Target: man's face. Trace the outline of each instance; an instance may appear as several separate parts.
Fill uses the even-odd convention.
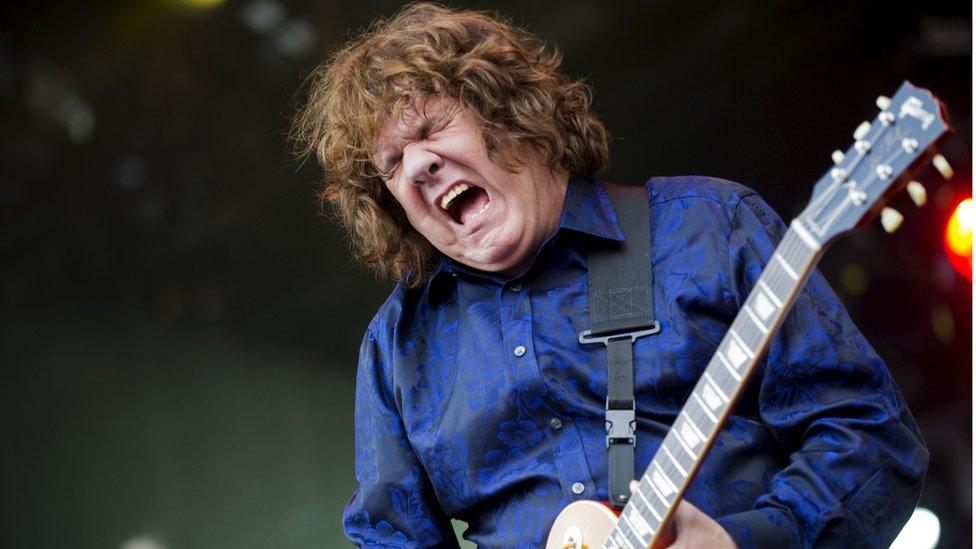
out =
[[[510,171],[489,159],[480,128],[469,111],[449,108],[455,105],[446,101],[431,100],[418,108],[427,114],[426,118],[410,107],[390,119],[382,129],[374,156],[374,164],[384,175],[385,184],[404,210],[411,225],[441,252],[463,264],[485,271],[516,274],[530,264],[539,246],[554,230],[561,212],[567,184],[567,174],[554,173],[542,160],[542,155],[534,150],[518,151],[514,171]],[[433,128],[427,128],[427,120],[440,122]],[[440,115],[457,111],[446,119]]]

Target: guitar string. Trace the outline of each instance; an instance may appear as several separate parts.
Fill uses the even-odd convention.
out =
[[[808,258],[801,257],[796,257],[796,253],[807,250],[811,258],[815,256],[816,250],[810,250],[810,247],[796,234],[794,230],[790,229],[785,234],[780,246],[775,249],[773,253],[779,253],[783,257],[792,260],[798,260],[796,266],[805,263]],[[760,274],[760,279],[765,278],[768,274],[770,279],[768,283],[771,288],[776,287],[778,290],[782,283],[787,281],[788,285],[799,285],[788,275],[783,267],[775,262],[771,261],[767,263],[767,268]],[[645,473],[641,479],[641,485],[646,480],[648,484],[654,483],[648,473],[655,464],[667,473],[668,480],[672,480],[676,475],[680,475],[681,481],[683,485],[686,477],[678,472],[670,461],[664,462],[657,460],[662,451],[659,449]],[[760,341],[759,346],[761,346],[763,338],[766,334],[746,333],[747,330],[751,332],[759,332],[758,328],[750,325],[744,321],[740,322],[735,322],[741,317],[737,315],[730,327],[738,333],[743,340],[749,339],[750,344],[757,335]],[[644,537],[634,530],[629,523],[618,519],[610,536],[615,532],[619,533],[621,538],[630,543],[628,533],[639,539],[642,543],[646,543]],[[690,396],[682,410],[688,416],[690,421],[700,428],[703,418],[700,412],[695,411],[694,408],[689,406],[691,399]],[[635,504],[628,503],[622,511],[621,515],[628,512],[629,508],[637,511],[640,518],[644,519],[646,517],[640,511]],[[706,440],[711,438],[718,429],[717,425],[713,424],[705,429],[709,432],[706,436]],[[674,498],[669,496],[674,495],[681,491],[680,489],[664,497],[669,501],[668,508],[674,505]],[[656,522],[652,523],[649,519],[644,521],[652,527],[655,533],[661,526]],[[776,315],[787,314],[788,311],[782,311],[787,307],[784,302],[784,307],[776,311]],[[743,305],[748,302],[748,298],[752,296],[752,292],[756,291],[758,283],[750,293]],[[654,502],[658,500],[656,498],[648,498],[650,505],[654,506]],[[667,435],[662,442],[662,446],[667,443]],[[773,265],[777,265],[777,269],[769,269]],[[756,349],[749,349],[754,353]],[[780,280],[776,280],[777,274]],[[609,537],[608,542],[613,541]],[[779,274],[777,271],[783,271]],[[735,382],[737,385],[741,382]],[[725,404],[726,407],[731,404]],[[667,512],[667,508],[663,511]],[[649,534],[653,537],[654,534]]]
[[[813,249],[794,231],[788,231],[783,240],[781,247],[777,247],[776,252],[788,259],[790,264],[797,267],[804,265],[801,270],[807,271],[807,263],[811,263],[818,250]],[[760,278],[768,281],[771,288],[779,289],[783,286],[794,287],[789,293],[798,293],[803,287],[786,274],[784,269],[780,266],[763,272]],[[765,334],[760,333],[757,327],[750,324],[746,320],[739,321],[738,315],[731,327],[737,331],[742,339],[750,343],[751,350],[755,352],[762,345]],[[660,456],[660,450],[652,462],[663,469],[667,469],[669,480],[677,475],[683,481],[685,477],[676,471],[670,462],[656,459]],[[698,411],[693,407],[687,407],[682,410],[692,417],[693,423],[700,427],[704,422],[703,411]],[[709,439],[718,426],[712,423],[710,427],[706,427]],[[784,315],[789,313],[789,309],[785,305],[776,312]],[[752,344],[756,339],[760,340],[758,344]],[[774,261],[767,265],[776,265]],[[729,385],[739,385],[737,382]]]
[[[784,281],[788,286],[795,286],[788,292],[790,296],[789,303],[784,302],[783,307],[778,308],[771,320],[778,322],[780,316],[786,316],[792,307],[793,298],[802,290],[806,283],[809,272],[813,267],[807,263],[812,263],[818,253],[818,249],[813,249],[792,229],[788,229],[778,247],[774,250],[774,254],[778,253],[785,259],[793,259],[796,252],[807,252],[808,257],[797,257],[796,266],[803,265],[803,272],[796,281],[791,278],[781,264],[778,270],[783,272],[779,275],[779,280],[776,279],[777,271],[768,268],[776,262],[768,262],[749,295],[743,303],[743,309],[753,294],[757,291],[758,281],[764,279],[768,272],[770,280],[766,283],[772,288],[779,287]],[[730,326],[738,334],[745,345],[747,336],[751,342],[753,337],[758,338],[759,342],[755,349],[750,349],[755,355],[758,348],[762,346],[764,338],[772,339],[775,334],[754,333],[760,331],[757,326],[752,325],[744,321],[738,322],[741,317],[741,309]],[[646,480],[648,484],[652,483],[649,472],[654,465],[667,472],[666,477],[673,483],[674,474],[680,474],[670,461],[662,462],[658,460],[661,453],[661,448],[659,448],[641,479],[640,485]],[[633,531],[629,524],[618,520],[613,531],[618,531],[622,538],[630,544],[627,533],[631,533],[644,543],[643,536]],[[694,417],[697,413],[690,405],[691,400],[690,396],[681,409],[698,428],[703,420],[702,416]],[[862,182],[863,189],[870,188],[878,178],[877,172],[869,172],[868,178]],[[890,166],[900,155],[908,153],[897,147],[894,152],[884,163]],[[706,440],[711,439],[719,429],[719,425],[713,423],[708,429]],[[872,145],[877,141],[890,126],[882,125],[874,138]],[[862,159],[867,158],[867,154],[860,154],[850,168],[855,169]],[[648,519],[644,522],[653,527],[652,538],[661,526],[658,522],[652,525]],[[750,373],[759,360],[752,359],[748,369]],[[634,503],[633,510],[637,511],[640,518],[645,520],[645,515],[639,511]],[[743,383],[735,380],[731,385],[735,387],[734,392]],[[662,441],[661,447],[666,444],[668,436],[672,434],[671,429]],[[626,513],[631,505],[629,501],[620,514]],[[670,494],[664,499],[671,499],[667,507],[674,505],[673,498],[669,498]],[[706,371],[711,369],[712,360],[706,366]],[[682,485],[687,477],[680,475]],[[648,504],[652,506],[654,499],[648,499]],[[682,492],[681,485],[678,489],[674,494]],[[620,525],[627,524],[626,531]],[[722,342],[731,335],[727,333]],[[733,404],[722,404],[729,407]],[[705,459],[700,455],[698,459]],[[892,175],[893,180],[898,178]],[[700,379],[699,384],[704,380]],[[608,538],[608,543],[612,540]],[[803,218],[802,214],[798,217]]]
[[[794,260],[795,252],[799,250],[798,242],[795,238],[791,238],[791,231],[788,231],[784,238],[781,247],[777,247],[775,252]],[[634,532],[634,528],[631,527],[630,523],[623,520],[618,520],[614,530],[619,534],[619,537],[630,543],[628,534],[632,534],[643,542],[645,542],[644,537],[637,532]],[[649,472],[654,465],[665,471],[669,481],[678,472],[670,462],[662,463],[656,459],[660,453],[660,449],[652,462],[651,466],[647,467]],[[682,412],[686,415],[688,420],[697,425],[701,424],[703,420],[699,413],[692,408],[683,408]],[[740,337],[747,339],[751,342],[755,334],[747,334],[743,326],[749,328],[747,324],[741,323],[737,326],[735,320],[730,328],[738,328],[737,332],[741,332]],[[639,512],[636,503],[632,506],[628,504],[623,511],[622,515],[635,510],[643,519],[644,513]],[[642,476],[641,484],[647,483],[650,484],[654,481],[648,478],[648,473]],[[710,434],[706,436],[710,438],[713,433],[711,432],[716,430],[717,426],[713,424],[711,427],[707,428]],[[766,274],[775,276],[776,270],[769,270],[768,273],[764,270],[761,276],[761,278]],[[673,498],[664,497],[663,499],[667,500],[669,506],[674,504]],[[778,282],[772,281],[774,286],[781,286]],[[685,477],[681,474],[682,484],[683,484]],[[651,498],[651,501],[657,502],[657,498]],[[662,443],[663,446],[667,443],[667,438]],[[641,486],[642,491],[647,489]],[[658,527],[660,526],[656,521],[655,523]],[[809,248],[803,243],[805,248]],[[770,265],[775,264],[773,261]],[[654,506],[653,502],[651,505]],[[755,330],[755,328],[750,329]],[[632,507],[632,509],[627,508]]]

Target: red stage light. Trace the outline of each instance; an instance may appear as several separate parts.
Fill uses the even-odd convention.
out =
[[[973,230],[976,223],[976,206],[972,198],[967,198],[957,205],[947,223],[944,238],[945,250],[953,267],[963,276],[972,281],[972,264]]]

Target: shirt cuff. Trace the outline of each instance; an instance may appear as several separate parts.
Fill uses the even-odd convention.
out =
[[[760,548],[769,548],[784,549],[802,546],[797,526],[788,512],[774,508],[766,507],[725,516],[716,520],[726,531],[736,544],[739,549]]]

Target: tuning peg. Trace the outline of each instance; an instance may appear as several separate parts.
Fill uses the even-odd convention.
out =
[[[954,172],[952,168],[945,158],[945,157],[940,154],[936,154],[932,159],[933,166],[940,172],[944,179],[948,180],[952,178],[954,174]]]
[[[927,200],[927,194],[924,186],[917,181],[913,181],[908,182],[906,189],[912,201],[914,202],[916,206],[920,207],[925,205]]]
[[[883,95],[877,96],[876,103],[877,107],[882,110],[887,110],[891,103],[891,99],[888,97]]]
[[[899,228],[903,221],[903,216],[897,211],[889,207],[885,207],[881,213],[881,223],[885,231],[889,233],[893,233]]]
[[[843,152],[839,150],[834,150],[831,154],[831,158],[834,163],[837,164],[841,163],[844,159],[845,156]]]
[[[854,130],[853,136],[855,140],[861,140],[867,133],[870,130],[871,126],[870,122],[864,121]]]

